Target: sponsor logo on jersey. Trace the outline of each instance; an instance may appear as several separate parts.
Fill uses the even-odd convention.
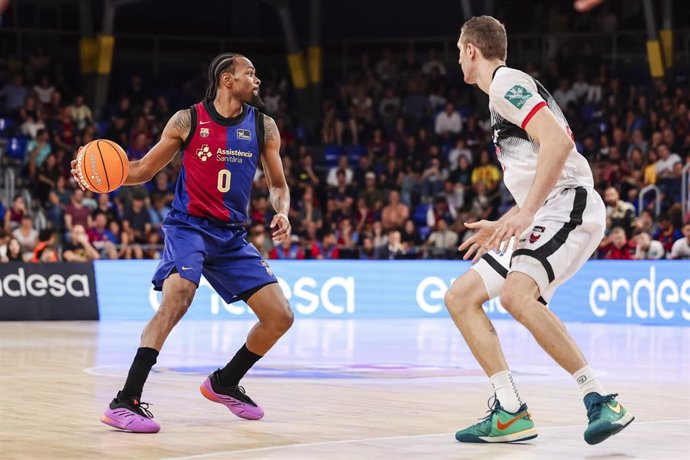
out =
[[[208,160],[211,157],[212,153],[209,148],[207,144],[203,144],[201,148],[197,149],[196,152],[197,156],[204,162]]]
[[[247,140],[247,141],[251,140],[251,131],[247,129],[237,129],[236,134],[237,132],[237,138],[241,140]]]
[[[201,129],[200,127],[200,136],[204,138],[206,138],[209,136],[210,132],[210,128],[206,128],[202,127]]]
[[[534,226],[529,238],[531,244],[534,244],[541,236],[545,229],[545,227],[541,226]]]
[[[512,104],[520,110],[524,105],[527,100],[532,97],[532,94],[525,88],[519,85],[515,85],[506,93],[504,97]]]

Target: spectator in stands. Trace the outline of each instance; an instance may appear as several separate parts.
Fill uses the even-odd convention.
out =
[[[661,242],[653,240],[652,239],[650,234],[646,232],[639,232],[632,238],[636,249],[634,258],[638,260],[656,260],[661,259],[665,256],[665,251]]]
[[[336,240],[340,251],[347,250],[353,251],[359,242],[359,233],[353,225],[352,220],[348,218],[341,221],[336,232]]]
[[[63,244],[63,260],[69,262],[85,262],[95,260],[100,258],[98,251],[90,244],[89,239],[83,226],[81,225],[74,225],[70,233],[70,239]]]
[[[115,237],[108,228],[108,219],[106,214],[101,211],[95,211],[93,219],[93,226],[88,229],[87,232],[89,242],[99,253],[101,258],[118,259],[118,253],[115,244],[116,239]]]
[[[376,248],[379,255],[379,259],[385,260],[408,259],[408,252],[406,247],[402,243],[400,231],[396,229],[393,229],[388,232],[387,242]]]
[[[35,97],[31,96],[27,96],[19,112],[19,118],[21,123],[20,130],[24,135],[34,139],[37,137],[39,131],[46,128],[42,107],[38,103]]]
[[[648,233],[652,236],[658,230],[658,226],[656,225],[654,215],[652,210],[648,209],[643,209],[635,220],[633,226],[634,224],[634,232],[643,232]]]
[[[55,229],[49,228],[40,230],[38,238],[38,242],[32,254],[31,262],[58,262],[57,239],[57,233]]]
[[[20,242],[25,253],[24,255],[25,259],[28,259],[36,246],[38,242],[38,231],[34,229],[32,217],[28,214],[24,214],[22,218],[20,226],[12,232],[12,236]]]
[[[7,241],[6,245],[5,254],[5,261],[10,262],[24,262],[24,251],[20,242],[16,237],[10,237]]]
[[[654,239],[661,242],[666,253],[671,253],[672,247],[675,241],[679,239],[683,236],[680,230],[675,227],[671,218],[667,213],[663,213],[658,220],[659,227],[653,236]]]
[[[37,133],[36,138],[30,141],[27,146],[25,159],[25,163],[27,167],[28,177],[32,180],[36,178],[38,170],[40,169],[47,158],[51,154],[52,149],[48,132],[44,129],[40,129]]]
[[[449,138],[452,136],[458,136],[462,130],[462,119],[459,113],[455,109],[453,103],[449,102],[446,105],[445,110],[436,117],[434,130],[437,135],[443,138]]]
[[[458,168],[459,164],[459,159],[464,156],[468,164],[472,164],[472,154],[471,150],[467,148],[466,144],[466,140],[461,136],[456,142],[455,146],[448,154],[448,159],[449,169],[452,173]]]
[[[304,231],[308,223],[313,223],[318,231],[323,227],[323,214],[319,206],[316,205],[313,188],[309,185],[304,191],[302,198],[298,204],[299,208],[297,214],[297,220],[300,224],[300,230]]]
[[[55,86],[51,82],[49,75],[43,75],[40,80],[40,83],[33,86],[33,91],[37,98],[40,103],[45,107],[49,106],[51,99],[52,95],[56,90]]]
[[[162,254],[161,242],[160,237],[160,233],[155,229],[151,229],[146,236],[146,244],[143,249],[143,257],[141,258],[148,259],[157,260],[161,258]]]
[[[154,230],[158,231],[161,227],[163,221],[168,214],[171,210],[171,207],[167,203],[166,196],[160,193],[152,193],[151,198],[152,205],[149,209],[150,215],[150,221],[152,226]]]
[[[359,249],[359,260],[374,260],[379,258],[376,248],[374,246],[372,238],[367,236],[362,239],[362,245]]]
[[[621,227],[614,227],[611,231],[610,238],[610,242],[601,248],[604,259],[625,260],[631,260],[635,258],[635,245],[626,238],[625,230]]]
[[[441,167],[441,163],[439,158],[432,158],[429,163],[429,165],[424,171],[421,176],[422,188],[422,199],[427,202],[429,202],[443,190],[444,172]]]
[[[122,222],[123,228],[123,232],[127,234],[130,241],[134,243],[145,244],[147,235],[151,229],[151,216],[142,194],[134,194],[131,205],[124,213]]]
[[[341,155],[338,160],[338,164],[330,169],[326,181],[327,185],[334,187],[338,187],[338,183],[337,174],[340,170],[344,173],[345,177],[345,184],[350,185],[353,179],[353,170],[349,167],[348,163],[348,159],[347,155]]]
[[[117,207],[112,203],[108,194],[104,193],[98,195],[97,202],[97,207],[93,214],[100,212],[104,213],[106,215],[108,223],[115,221],[119,222],[120,219]]]
[[[296,178],[296,184],[297,190],[294,191],[300,194],[308,187],[317,188],[321,182],[313,167],[313,159],[311,155],[306,153],[303,146],[299,150],[304,152],[300,156],[300,165],[295,174]]]
[[[489,219],[493,215],[495,210],[492,202],[492,198],[487,194],[487,187],[483,181],[479,181],[474,186],[474,195],[471,203],[470,216],[471,217],[477,220]]]
[[[660,144],[657,149],[657,153],[659,154],[659,158],[656,163],[656,174],[657,180],[672,177],[674,173],[673,170],[675,164],[681,162],[681,158],[676,154],[670,152],[668,146],[665,144]]]
[[[138,132],[134,137],[134,141],[127,150],[127,154],[130,161],[139,160],[148,152],[149,146],[147,140],[147,136],[145,132]],[[161,174],[165,174],[165,172],[163,171],[156,176]]]
[[[339,169],[336,175],[337,185],[336,187],[331,189],[330,192],[331,197],[336,201],[338,207],[344,212],[353,205],[356,194],[356,190],[346,182],[346,172]]]
[[[671,259],[690,259],[690,222],[683,225],[683,230],[684,238],[681,238],[674,242],[671,251]]]
[[[60,176],[64,175],[64,172],[59,164],[55,155],[53,154],[49,154],[42,166],[38,169],[37,180],[34,184],[35,193],[34,196],[38,197],[41,203],[45,203],[48,199],[49,193],[57,187],[57,181]]]
[[[401,241],[409,251],[412,251],[416,248],[422,246],[423,242],[422,238],[413,220],[409,219],[405,223],[403,228],[401,231]]]
[[[332,259],[334,260],[339,258],[339,251],[336,234],[332,230],[327,230],[324,234],[321,242],[314,245],[312,245],[311,258],[314,259]]]
[[[626,238],[631,238],[633,231],[633,223],[635,219],[635,210],[632,204],[620,200],[619,191],[614,187],[608,187],[605,192],[604,199],[607,205],[606,211],[609,222],[609,228],[620,227],[626,232]]]
[[[11,236],[2,228],[0,228],[0,263],[8,262],[7,255],[7,244]]]
[[[436,222],[435,229],[429,236],[426,242],[426,245],[432,258],[450,258],[457,251],[458,241],[458,237],[457,233],[448,228],[448,223],[443,219],[438,219]]]
[[[486,194],[492,194],[501,179],[501,174],[499,170],[495,165],[491,163],[489,154],[487,150],[482,150],[479,159],[479,165],[473,169],[471,180],[473,186],[476,186],[477,183],[482,182],[486,188]]]
[[[297,240],[293,238],[283,241],[280,245],[273,248],[270,253],[270,259],[296,260],[301,260],[305,258],[302,250]]]
[[[566,78],[561,78],[559,87],[553,93],[553,97],[557,103],[559,107],[565,108],[568,107],[568,104],[576,102],[578,98],[576,91],[572,87],[569,80]]]
[[[12,83],[8,84],[0,90],[0,99],[4,99],[4,108],[6,113],[11,114],[18,111],[22,106],[26,98],[29,94],[29,91],[24,84],[24,79],[22,74],[15,74],[13,78]]]
[[[25,214],[27,214],[26,205],[23,196],[18,194],[13,199],[12,206],[5,212],[4,219],[4,228],[6,232],[10,233],[20,226],[22,220]]]
[[[85,206],[84,199],[84,192],[79,188],[73,190],[69,205],[65,206],[64,220],[65,218],[65,227],[68,232],[72,231],[74,226],[78,225],[85,229],[86,228],[90,228],[93,224],[91,216],[91,210]]]
[[[86,128],[87,124],[93,123],[93,115],[91,109],[84,103],[84,99],[83,95],[76,95],[74,103],[70,108],[70,113],[73,121],[78,131],[83,132]]]
[[[387,231],[392,229],[401,227],[405,221],[409,218],[409,210],[408,206],[400,202],[400,193],[396,190],[391,190],[389,193],[389,204],[383,208],[382,219],[381,219],[383,230]]]

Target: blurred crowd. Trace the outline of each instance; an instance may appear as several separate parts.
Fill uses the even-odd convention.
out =
[[[464,223],[499,217],[515,204],[502,182],[502,172],[494,154],[486,95],[463,83],[454,54],[444,61],[436,49],[398,53],[384,48],[374,55],[364,54],[347,72],[325,81],[319,130],[310,134],[298,121],[294,94],[284,78],[269,78],[261,85],[266,111],[276,119],[281,135],[283,164],[292,195],[293,240],[275,247],[267,227],[273,215],[262,170],[257,171],[252,192],[248,238],[268,259],[380,259],[460,258],[457,246],[473,234]],[[0,260],[36,261],[159,258],[162,250],[161,222],[169,211],[179,168],[179,157],[144,186],[124,187],[110,194],[83,193],[71,180],[68,170],[77,147],[99,137],[119,142],[132,160],[140,159],[156,141],[177,104],[136,74],[98,117],[88,105],[77,84],[64,81],[49,58],[40,56],[23,61],[0,59],[0,147],[2,167],[15,170],[16,195],[0,200]],[[580,68],[568,60],[553,59],[542,68],[528,63],[525,70],[543,83],[563,109],[577,141],[578,150],[590,161],[597,189],[607,204],[608,230],[595,257],[609,259],[690,258],[690,213],[681,207],[683,168],[690,163],[689,87],[660,81],[641,83],[594,61]],[[201,99],[204,82],[197,77],[181,86]],[[649,186],[650,191],[642,200],[639,192]]]

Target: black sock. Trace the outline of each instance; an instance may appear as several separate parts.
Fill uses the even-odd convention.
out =
[[[156,362],[159,352],[152,348],[142,347],[137,350],[136,355],[130,369],[124,386],[119,395],[119,400],[127,400],[131,398],[140,399],[143,389],[144,384],[148,376],[151,369]]]
[[[244,344],[238,351],[232,359],[221,371],[219,377],[220,383],[224,386],[235,387],[246,373],[262,356],[256,354],[250,351]]]

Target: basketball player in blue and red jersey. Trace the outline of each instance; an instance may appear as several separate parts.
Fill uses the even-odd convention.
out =
[[[280,136],[274,120],[259,111],[259,80],[252,62],[242,55],[226,53],[215,57],[208,70],[209,86],[204,100],[175,114],[166,125],[159,141],[141,160],[130,162],[126,186],[148,182],[181,151],[182,163],[171,211],[164,221],[165,251],[153,278],[154,289],[163,291],[161,306],[143,331],[140,344],[124,385],[100,419],[103,423],[126,431],[156,433],[161,429],[148,410],[148,404],[139,402],[144,384],[168,335],[190,306],[202,274],[227,303],[245,300],[260,320],[249,332],[246,342],[225,367],[212,373],[201,385],[201,392],[207,399],[224,405],[238,417],[255,420],[263,417],[264,412],[238,384],[245,374],[277,341],[293,324],[293,314],[271,270],[256,248],[247,242],[245,226],[252,181],[260,159],[269,185],[271,204],[277,213],[270,224],[274,241],[279,244],[289,239],[291,228],[288,218],[289,192],[279,154]]]

